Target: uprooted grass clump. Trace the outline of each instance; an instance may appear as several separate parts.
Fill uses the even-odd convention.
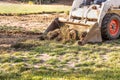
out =
[[[62,42],[64,44],[71,43],[69,44],[74,43],[77,41],[78,44],[81,45],[85,44],[87,41],[84,41],[85,36],[86,38],[87,32],[83,30],[82,32],[82,30],[78,31],[78,29],[74,28],[73,29],[73,25],[60,23],[58,27],[56,28],[58,29],[54,29],[56,27],[55,24],[58,24],[55,22],[57,18],[50,24],[53,25],[54,24],[54,26],[49,26],[49,27],[46,31],[46,32],[41,35],[40,35],[39,39],[42,40],[53,40]],[[77,27],[78,27],[78,25],[74,26]],[[51,31],[52,28],[53,30]]]
[[[41,40],[53,40],[58,41],[64,44],[69,43],[73,43],[77,40],[79,40],[78,36],[77,35],[77,31],[73,29],[70,29],[69,26],[69,25],[62,24],[64,25],[61,25],[60,29],[56,29],[52,31],[50,31],[46,34],[41,34],[39,38]],[[51,28],[53,27],[51,26],[50,26]]]

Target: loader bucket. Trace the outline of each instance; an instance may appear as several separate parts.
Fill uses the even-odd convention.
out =
[[[48,32],[52,31],[60,27],[60,23],[58,19],[59,18],[55,18],[48,27],[45,31],[44,34],[48,34]]]
[[[56,19],[52,21],[52,22],[46,30],[43,35],[48,37],[50,38],[46,38],[48,39],[51,38],[49,39],[54,39],[54,37],[58,37],[59,35],[59,38],[63,40],[63,39],[68,41],[71,40],[79,40],[79,44],[84,44],[89,42],[92,43],[98,42],[102,42],[101,33],[100,27],[98,27],[98,23],[96,21],[95,23],[91,25],[92,24],[83,24],[76,22],[72,22],[64,19],[56,18]]]
[[[94,23],[96,24],[89,26],[91,27],[89,31],[88,33],[87,31],[87,34],[81,42],[81,44],[84,44],[90,42],[91,43],[102,42],[101,31],[99,27],[98,28],[98,23]]]

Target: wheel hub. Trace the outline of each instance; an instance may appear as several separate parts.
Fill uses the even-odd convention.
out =
[[[112,20],[111,21],[109,27],[110,35],[114,36],[118,34],[117,33],[119,32],[119,25],[118,20],[114,20],[116,19]]]

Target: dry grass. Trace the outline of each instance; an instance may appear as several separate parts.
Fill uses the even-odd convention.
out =
[[[70,10],[70,6],[58,5],[36,5],[22,4],[18,4],[4,3],[0,3],[0,14],[23,14],[36,13],[51,12],[65,12]]]

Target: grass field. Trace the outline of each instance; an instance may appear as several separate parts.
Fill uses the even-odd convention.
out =
[[[62,12],[69,11],[70,10],[70,6],[58,5],[54,6],[56,5],[36,5],[22,4],[18,4],[4,3],[0,3],[0,14],[23,14],[36,13],[51,12]]]
[[[0,79],[3,80],[119,80],[120,78],[120,40],[111,41],[107,42],[92,44],[87,44],[83,46],[79,46],[72,44],[64,44],[53,41],[46,41],[32,40],[28,40],[23,42],[17,42],[19,43],[13,45],[8,49],[1,49],[0,52]]]
[[[54,41],[49,41],[47,40],[43,41],[31,39],[22,41],[18,41],[18,42],[11,45],[5,44],[7,45],[1,44],[0,45],[0,80],[120,80],[120,39],[116,40],[93,44],[86,44],[82,46],[77,45],[74,43],[66,43],[66,44]],[[38,5],[10,4],[0,3],[0,13],[4,14],[15,13],[19,14],[28,13],[36,13],[44,11],[59,11],[57,12],[65,10],[63,11],[69,10],[69,6],[63,7],[47,5],[41,5],[43,6]],[[9,28],[11,30],[12,28],[7,27],[5,28],[1,27],[0,30],[5,32],[4,36],[2,32],[2,35],[0,32],[0,39],[2,39],[1,35],[2,36],[9,41],[11,39],[11,35],[7,33],[7,29],[9,32]],[[14,31],[21,30],[18,28],[13,28]],[[14,33],[10,33],[14,35],[16,34]]]

